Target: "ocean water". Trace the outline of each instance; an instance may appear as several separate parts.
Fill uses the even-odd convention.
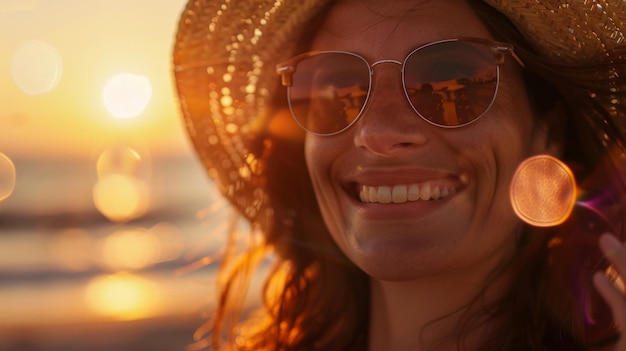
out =
[[[123,219],[113,218],[95,204],[96,188],[100,175],[94,160],[58,159],[12,159],[16,172],[15,188],[10,196],[0,203],[0,350],[77,351],[105,350],[110,351],[135,350],[191,350],[194,342],[193,333],[211,314],[215,267],[225,240],[225,224],[230,210],[216,193],[198,162],[191,155],[175,158],[153,159],[148,168],[131,170],[142,177],[144,204],[141,211]],[[113,196],[108,201],[113,209],[125,207],[133,198],[126,198],[122,183],[104,191],[104,197]]]

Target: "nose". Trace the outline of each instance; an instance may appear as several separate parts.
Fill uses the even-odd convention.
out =
[[[357,147],[377,155],[391,156],[412,151],[427,143],[427,129],[431,128],[414,112],[405,95],[398,61],[380,61],[371,66],[377,69],[372,78],[372,87],[366,108],[359,120],[355,125],[354,142]]]

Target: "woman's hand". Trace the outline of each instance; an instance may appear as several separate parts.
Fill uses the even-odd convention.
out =
[[[614,320],[619,330],[622,334],[615,345],[610,349],[614,351],[626,351],[626,338],[624,334],[626,323],[626,294],[610,281],[603,272],[597,272],[593,278],[594,285],[611,308]],[[626,245],[622,243],[614,236],[610,234],[603,234],[599,240],[599,245],[601,250],[617,271],[621,277],[626,276]]]

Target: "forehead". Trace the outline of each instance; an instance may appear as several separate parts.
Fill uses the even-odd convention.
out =
[[[339,0],[333,5],[312,43],[312,49],[327,50],[346,50],[360,53],[371,59],[400,59],[414,48],[422,44],[439,40],[460,37],[470,37],[493,38],[465,0]]]

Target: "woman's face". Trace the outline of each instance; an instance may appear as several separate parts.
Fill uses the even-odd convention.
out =
[[[373,86],[367,109],[357,122],[344,132],[334,136],[306,135],[306,161],[325,222],[338,246],[358,266],[373,277],[385,280],[407,280],[426,276],[472,272],[486,272],[513,251],[520,223],[513,213],[509,200],[509,183],[518,164],[530,155],[545,152],[546,134],[533,118],[517,63],[508,55],[502,68],[497,98],[489,111],[472,125],[454,129],[444,129],[427,123],[414,112],[404,96],[399,65],[381,64],[374,67]],[[371,63],[384,59],[403,60],[410,51],[420,45],[438,40],[461,37],[493,38],[467,4],[457,0],[370,1],[347,0],[338,2],[332,9],[313,42],[313,49],[350,51],[362,55]],[[439,191],[439,199],[408,201],[399,198],[400,203],[363,202],[358,194],[363,188],[377,192],[393,191],[394,187],[415,185],[420,189],[432,189],[424,196],[432,198]]]

